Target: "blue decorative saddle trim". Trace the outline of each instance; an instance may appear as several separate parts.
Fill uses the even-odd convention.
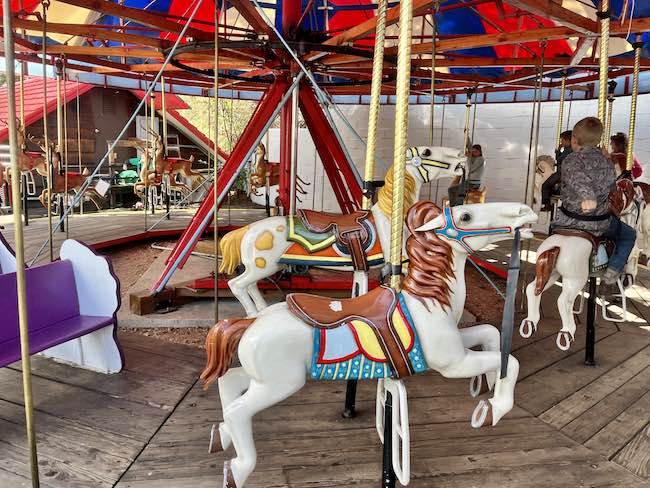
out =
[[[357,336],[352,332],[350,324],[345,324],[336,329],[313,329],[313,350],[310,375],[312,380],[364,380],[394,377],[394,373],[387,362],[382,362],[370,359],[364,355],[363,350],[357,342]],[[414,339],[412,347],[408,356],[415,374],[425,372],[428,368],[412,318],[401,293],[399,293],[397,309],[409,328]],[[337,330],[344,328],[348,330]]]

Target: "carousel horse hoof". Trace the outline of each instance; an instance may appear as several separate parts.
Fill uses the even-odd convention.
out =
[[[219,426],[217,424],[213,424],[211,429],[209,446],[208,453],[212,454],[220,452],[224,450],[223,447],[219,430]]]
[[[471,420],[471,426],[474,428],[481,428],[485,424],[491,409],[489,402],[485,400],[481,400],[477,405],[472,415]]]
[[[559,332],[556,338],[556,344],[559,349],[563,351],[568,351],[570,348],[572,340],[571,334],[567,332]]]
[[[483,375],[478,375],[471,378],[469,387],[470,395],[473,399],[477,397],[484,393],[488,392],[490,388],[487,380],[487,378],[485,382],[483,379]]]
[[[223,470],[224,474],[223,488],[237,488],[232,471],[231,465],[231,461],[225,461]]]
[[[521,336],[522,337],[527,339],[531,337],[537,328],[534,322],[528,319],[524,319],[521,323],[519,331]]]

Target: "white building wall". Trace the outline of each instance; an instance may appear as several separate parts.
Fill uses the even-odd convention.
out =
[[[488,189],[488,201],[524,201],[530,142],[533,103],[514,103],[510,104],[479,104],[477,109],[474,142],[482,145],[487,164],[484,183]],[[311,184],[301,206],[327,211],[338,211],[338,206],[306,129],[301,129],[299,144],[299,175]],[[436,105],[433,144],[461,148],[463,144],[463,131],[465,120],[465,105],[449,105],[445,107],[444,128],[442,118],[442,105]],[[381,162],[377,162],[375,175],[376,179],[382,178],[392,161],[393,154],[395,106],[382,106],[380,115],[377,154]],[[650,173],[650,94],[639,97],[635,152],[642,163],[647,165]],[[559,102],[544,102],[542,106],[538,155],[554,153]],[[430,114],[428,106],[411,106],[409,117],[409,145],[429,145],[429,126]],[[365,153],[365,147],[334,114],[338,128],[357,167],[362,175]],[[363,138],[367,138],[368,106],[340,105],[341,110]],[[630,103],[630,97],[617,99],[614,105],[613,132],[628,132]],[[572,103],[570,110],[570,127],[583,117],[597,114],[597,101],[577,101]],[[429,190],[432,199],[439,203],[446,194],[449,180],[441,180],[423,188],[422,198],[429,198]],[[279,129],[272,129],[269,140],[271,162],[279,159]],[[569,114],[569,102],[565,107],[565,125]]]

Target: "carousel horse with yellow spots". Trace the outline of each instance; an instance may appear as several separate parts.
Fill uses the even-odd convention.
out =
[[[271,276],[289,265],[332,266],[355,271],[355,279],[371,267],[384,265],[384,256],[389,256],[391,200],[393,189],[393,169],[390,168],[385,178],[385,185],[379,190],[377,203],[369,210],[342,215],[319,212],[301,209],[296,216],[277,216],[264,219],[226,234],[220,242],[222,260],[220,272],[232,275],[241,263],[245,268],[245,272],[227,281],[231,291],[244,307],[248,317],[253,317],[266,308],[267,304],[257,286],[258,281]],[[404,192],[404,208],[408,209],[416,202],[423,184],[441,178],[462,175],[466,158],[461,150],[443,147],[412,147],[407,150]]]
[[[214,427],[210,452],[216,452],[234,445],[237,457],[225,463],[223,487],[242,488],[255,468],[257,457],[253,434],[253,416],[298,392],[308,380],[367,380],[404,377],[433,369],[447,378],[471,378],[477,396],[484,375],[493,394],[488,400],[480,400],[470,417],[472,426],[494,425],[513,408],[515,387],[519,370],[519,362],[510,355],[503,375],[499,330],[490,323],[459,329],[458,322],[464,308],[466,295],[464,269],[469,252],[512,237],[517,230],[536,221],[538,216],[527,206],[517,203],[492,203],[441,208],[430,202],[420,201],[408,210],[406,220],[409,235],[405,248],[409,259],[407,275],[402,280],[400,292],[382,285],[357,298],[339,299],[299,293],[289,295],[286,302],[275,304],[259,312],[256,318],[222,320],[211,329],[206,339],[207,364],[201,376],[206,387],[218,380],[224,422]],[[532,238],[530,229],[520,229],[520,236]],[[241,367],[230,368],[237,354]],[[274,220],[273,226],[284,225]]]

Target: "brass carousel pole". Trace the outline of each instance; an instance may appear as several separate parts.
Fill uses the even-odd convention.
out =
[[[435,13],[431,13],[432,37],[431,66],[431,77],[430,81],[431,85],[430,90],[430,122],[429,141],[429,145],[433,147],[434,131],[435,99],[435,78],[436,56],[436,22]],[[429,182],[428,199],[431,200],[432,188],[432,182]],[[439,181],[436,179],[436,195],[438,187]]]
[[[214,123],[214,163],[213,170],[214,204],[214,254],[215,258],[214,271],[214,319],[216,324],[219,320],[218,301],[218,279],[219,257],[218,232],[218,172],[219,124],[219,99],[218,95],[219,81],[219,73],[218,68],[219,62],[218,43],[219,37],[218,33],[219,17],[219,2],[215,2],[215,25],[214,48],[214,98],[215,102]]]
[[[374,179],[374,171],[376,152],[376,146],[381,95],[386,24],[386,16],[388,0],[378,0],[377,23],[374,52],[373,63],[371,87],[371,96],[369,108],[368,133],[364,172],[364,185],[363,208],[368,210],[372,205],[372,183]]]
[[[57,58],[55,64],[56,90],[56,110],[57,132],[57,144],[55,150],[60,156],[63,156],[63,119],[62,86],[62,77],[63,75],[62,62],[61,58]],[[61,169],[60,165],[65,163],[59,157],[59,167],[55,170],[59,174],[55,175],[55,179],[59,177]],[[59,213],[62,214],[63,198],[59,196],[58,198],[59,206],[58,204]],[[65,232],[63,221],[59,227],[61,232]],[[67,172],[64,177],[65,179],[65,188],[67,191]]]
[[[556,138],[556,149],[560,148],[561,140],[561,135],[563,131],[564,111],[565,106],[566,94],[567,75],[565,72],[562,77],[561,89],[559,105],[559,109],[557,129]]]
[[[394,183],[392,196],[390,252],[391,274],[390,286],[398,292],[401,288],[401,282],[404,212],[404,187],[406,163],[406,154],[408,139],[408,121],[411,66],[411,50],[413,15],[413,0],[402,0],[400,4],[398,54],[396,88],[395,138],[393,160],[393,171]],[[383,436],[384,442],[382,477],[381,484],[382,488],[394,488],[396,480],[396,475],[392,463],[394,455],[392,443],[393,434],[392,430],[393,400],[390,391],[385,391]]]
[[[21,60],[20,65],[21,65],[20,76],[20,88],[19,93],[20,97],[19,101],[20,107],[20,124],[25,134],[26,134],[25,120],[25,94],[24,90],[25,80],[25,73],[28,68],[27,62]],[[25,227],[29,225],[28,196],[27,190],[28,186],[28,179],[27,175],[23,176],[21,173],[23,208],[24,220],[23,222]],[[23,11],[23,1],[19,0],[18,5],[20,11]],[[24,28],[21,31],[23,39],[26,37],[26,32]],[[7,198],[9,199],[10,188],[8,186],[7,193]],[[21,147],[19,151],[25,151],[27,147]]]
[[[466,111],[465,118],[464,141],[464,149],[466,153],[470,149],[469,146],[471,142],[470,139],[470,120],[471,116],[472,100],[473,90],[469,89],[467,92]]]
[[[408,119],[410,88],[411,54],[412,25],[413,15],[413,0],[403,0],[400,5],[398,56],[396,87],[396,108],[394,153],[393,158],[394,184],[392,198],[391,225],[391,247],[390,260],[392,265],[391,274],[391,285],[394,289],[399,290],[401,281],[404,203],[404,185],[406,161],[405,157],[408,139]]]
[[[631,171],[633,167],[634,157],[634,150],[636,123],[637,108],[639,88],[639,80],[641,57],[641,53],[643,45],[640,34],[638,35],[634,44],[633,44],[635,56],[633,82],[631,102],[630,124],[629,125],[626,167],[627,171]]]
[[[599,73],[599,87],[598,110],[598,117],[604,125],[606,123],[607,101],[607,90],[609,63],[609,48],[610,26],[610,17],[611,13],[609,0],[601,0],[600,8],[597,15],[600,20]],[[605,138],[606,135],[603,131],[603,137],[601,142],[604,146],[607,142]]]
[[[47,201],[46,199],[48,222],[48,228],[49,234],[51,237],[53,233],[52,214],[51,204],[52,196],[52,180],[54,176],[54,171],[52,165],[51,151],[49,145],[48,131],[47,80],[47,10],[50,4],[49,0],[42,0],[43,13],[42,16],[43,20],[42,43],[42,65],[43,87],[43,125],[44,143],[47,172]],[[49,239],[49,255],[51,263],[54,259],[53,239]]]
[[[605,127],[605,140],[608,141],[611,137],[612,129],[613,107],[615,99],[615,90],[617,86],[617,82],[613,80],[608,83],[608,100],[607,121]]]
[[[168,149],[168,128],[167,121],[166,98],[165,78],[164,75],[161,79],[161,98],[162,120],[162,135],[164,143],[164,154],[166,158],[169,156]],[[165,197],[166,215],[167,220],[170,220],[171,183],[171,176],[168,175],[166,184],[167,188]],[[179,158],[180,156],[180,150],[179,152]]]
[[[32,488],[40,487],[39,479],[37,450],[34,419],[28,325],[28,316],[26,292],[24,242],[21,215],[20,178],[21,171],[18,158],[18,142],[16,121],[15,80],[15,64],[14,43],[12,25],[11,4],[10,0],[3,0],[3,11],[10,14],[4,15],[3,22],[5,49],[7,96],[8,124],[11,163],[12,171],[11,185],[13,200],[13,218],[15,242],[16,264],[16,278],[22,369],[24,404],[26,427],[29,449],[29,458]]]
[[[155,97],[155,87],[150,96],[151,110],[150,126],[152,141],[152,159],[154,171],[154,183],[157,179],[157,170],[155,165],[156,151],[155,145],[156,143],[156,134],[158,133],[158,129],[156,121]],[[151,214],[154,215],[155,213],[155,207],[156,203],[155,199],[151,199],[150,205],[151,207]]]

